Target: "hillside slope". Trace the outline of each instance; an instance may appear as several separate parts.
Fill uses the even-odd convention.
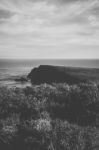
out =
[[[99,81],[99,69],[91,68],[84,68],[72,67],[56,66],[45,65],[41,65],[37,68],[35,68],[29,73],[28,77],[31,81],[31,82],[35,84],[46,83],[51,83],[55,82],[58,83],[62,82],[60,83],[66,82],[70,84],[73,84],[81,82],[90,81],[88,80],[95,81]]]

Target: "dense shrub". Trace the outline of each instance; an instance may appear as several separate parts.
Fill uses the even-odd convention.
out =
[[[66,83],[53,83],[52,85],[46,84],[36,85],[32,87],[27,87],[23,89],[17,88],[11,88],[1,87],[0,90],[0,147],[2,147],[2,150],[23,150],[21,149],[28,150],[41,150],[39,149],[48,150],[94,150],[94,148],[98,146],[99,132],[99,89],[97,85],[93,83],[84,83],[73,85],[69,85]]]

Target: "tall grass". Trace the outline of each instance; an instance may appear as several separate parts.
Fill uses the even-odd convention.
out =
[[[92,83],[84,83],[76,85],[69,85],[66,83],[61,83],[57,84],[51,84],[53,85],[46,84],[36,85],[32,87],[27,87],[23,89],[17,88],[12,88],[0,87],[0,149],[2,146],[2,150],[23,150],[21,149],[28,150],[39,150],[43,149],[44,150],[93,150],[98,147],[99,141],[99,88],[96,84]]]

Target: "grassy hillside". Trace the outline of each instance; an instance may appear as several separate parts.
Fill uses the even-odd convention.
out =
[[[17,88],[9,89],[5,87],[0,87],[0,149],[2,146],[2,150],[61,150],[99,150],[99,87],[94,83],[82,83],[78,84],[70,85],[66,83],[54,83],[52,84],[46,84],[36,85],[32,87],[27,87],[23,89]]]

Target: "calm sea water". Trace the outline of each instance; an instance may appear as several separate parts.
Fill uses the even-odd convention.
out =
[[[97,68],[99,68],[99,59],[95,60],[95,59],[86,60],[82,59],[76,60],[71,59],[67,60],[63,59],[56,59],[58,60],[53,59],[47,60],[49,59],[43,60],[21,60],[15,59],[17,60],[12,59],[14,60],[4,59],[0,59],[0,86],[9,86],[9,85],[11,86],[24,87],[28,85],[29,87],[30,85],[30,83],[23,84],[19,83],[16,83],[14,80],[15,78],[19,76],[26,75],[35,67],[38,67],[40,65],[54,65],[65,66],[80,67]]]

